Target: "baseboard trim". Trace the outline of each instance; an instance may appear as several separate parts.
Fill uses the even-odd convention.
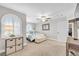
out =
[[[5,50],[0,50],[0,54],[1,53],[5,52]]]

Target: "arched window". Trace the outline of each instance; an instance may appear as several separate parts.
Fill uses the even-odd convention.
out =
[[[21,24],[20,23],[21,21],[19,17],[13,14],[7,14],[3,16],[1,20],[1,37],[9,37],[11,35],[15,35],[16,36],[21,34],[21,27],[20,29],[21,25],[20,27]]]

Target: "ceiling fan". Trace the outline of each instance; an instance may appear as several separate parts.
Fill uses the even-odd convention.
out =
[[[40,18],[36,18],[42,21],[43,22],[45,22],[49,20],[50,19],[52,19],[50,17],[46,16],[41,16]]]

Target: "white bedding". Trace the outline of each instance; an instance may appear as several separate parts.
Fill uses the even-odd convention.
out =
[[[35,38],[35,42],[38,43],[39,43],[46,40],[47,39],[45,35],[43,34],[37,34]]]
[[[27,34],[27,36],[30,40],[31,41],[36,40],[34,41],[38,43],[43,41],[47,39],[45,34],[40,33],[36,33],[34,34]]]

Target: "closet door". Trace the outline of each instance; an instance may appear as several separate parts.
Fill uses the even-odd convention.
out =
[[[57,40],[62,42],[66,42],[66,41],[68,34],[68,22],[66,18],[65,17],[60,19],[57,21]]]

